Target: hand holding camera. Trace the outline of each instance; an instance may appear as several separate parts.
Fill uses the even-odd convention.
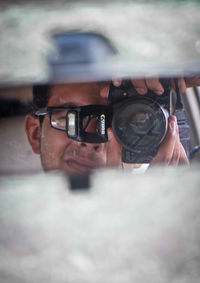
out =
[[[170,94],[171,86],[174,90],[176,86],[169,81],[170,80],[164,82],[164,89],[160,81],[156,78],[152,79],[148,79],[148,84],[144,79],[136,80],[131,80],[132,83],[137,82],[134,86],[134,94],[139,96],[138,99],[145,105],[144,101],[142,101],[143,95],[139,95],[138,92],[138,87],[146,87],[145,91],[147,91],[147,84],[150,88],[145,96],[145,100],[148,105],[148,97],[152,98],[160,102],[160,106],[154,103],[150,104],[150,108],[153,104],[153,108],[149,111],[149,114],[142,112],[132,115],[129,119],[133,122],[132,126],[136,126],[137,123],[138,134],[141,138],[141,130],[145,130],[150,133],[142,140],[147,142],[145,146],[141,146],[142,142],[137,145],[132,154],[128,151],[127,147],[123,148],[122,160],[125,162],[141,163],[148,162],[152,165],[161,164],[161,163],[167,165],[188,164],[188,159],[183,146],[180,141],[179,133],[176,116],[169,114],[173,113],[170,109]],[[152,123],[151,119],[155,116],[159,117],[159,112],[161,115],[161,119],[162,131],[155,138],[155,144],[152,139],[153,146],[148,143],[154,135],[150,137],[148,136],[157,130],[151,128]],[[181,116],[180,126],[183,133],[185,134],[187,126],[184,119],[182,110],[180,110]],[[178,87],[181,92],[185,90],[186,85],[182,77],[177,80]],[[114,80],[112,84],[118,88],[122,86],[122,80]],[[101,93],[102,97],[106,97],[108,91],[106,87],[103,87]],[[189,134],[187,137],[183,137],[185,142],[189,142]],[[128,121],[128,114],[124,108],[125,117],[127,117],[126,121]],[[159,110],[155,112],[153,109],[157,105]],[[158,96],[162,87],[163,94]],[[180,100],[177,107],[180,108]],[[129,136],[129,141],[131,142],[130,134]],[[138,153],[137,152],[137,147],[139,148]],[[156,120],[153,121],[156,125]],[[140,107],[139,105],[134,108]],[[189,78],[187,82],[189,84]],[[169,84],[169,87],[165,84]],[[132,108],[129,105],[128,108]],[[158,153],[155,153],[156,149]]]

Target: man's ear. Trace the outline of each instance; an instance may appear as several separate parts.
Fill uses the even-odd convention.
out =
[[[39,118],[31,114],[27,114],[25,118],[25,129],[26,133],[29,143],[31,146],[34,153],[39,154],[40,154],[40,123]]]

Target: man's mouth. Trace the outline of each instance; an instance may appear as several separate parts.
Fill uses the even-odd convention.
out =
[[[90,161],[82,159],[76,159],[70,158],[66,160],[66,162],[67,166],[70,171],[70,172],[78,174],[87,174],[91,172],[92,170],[96,168],[95,164],[90,162]]]

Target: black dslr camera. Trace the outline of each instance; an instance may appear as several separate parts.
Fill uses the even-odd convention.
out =
[[[107,128],[112,127],[115,137],[122,146],[122,161],[128,163],[149,163],[156,154],[158,149],[166,134],[168,127],[168,118],[170,114],[174,114],[175,110],[183,108],[180,98],[180,94],[177,87],[176,93],[170,90],[170,79],[164,79],[160,81],[164,88],[164,92],[162,95],[158,95],[150,91],[145,95],[139,95],[136,91],[130,80],[124,80],[120,87],[115,87],[111,82],[110,86],[108,98],[111,102],[109,106],[101,105],[88,105],[77,107],[71,107],[67,114],[66,121],[66,132],[68,137],[82,142],[93,143],[100,143],[108,141],[107,134]]]
[[[115,137],[122,146],[122,161],[128,163],[149,163],[156,154],[158,149],[166,134],[168,126],[168,119],[169,115],[174,113],[176,108],[183,108],[180,99],[180,93],[171,93],[170,79],[161,79],[160,81],[164,88],[164,92],[162,95],[158,95],[150,91],[145,95],[139,95],[130,80],[123,81],[120,87],[116,87],[111,84],[108,98],[111,101],[113,109],[112,123],[112,127]]]

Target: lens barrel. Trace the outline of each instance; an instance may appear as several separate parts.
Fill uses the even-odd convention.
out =
[[[112,126],[115,136],[118,141],[125,149],[130,151],[134,153],[146,155],[146,154],[157,149],[164,138],[167,132],[168,120],[169,115],[167,110],[150,98],[142,98],[138,96],[122,101],[114,106],[114,111],[113,115]]]

